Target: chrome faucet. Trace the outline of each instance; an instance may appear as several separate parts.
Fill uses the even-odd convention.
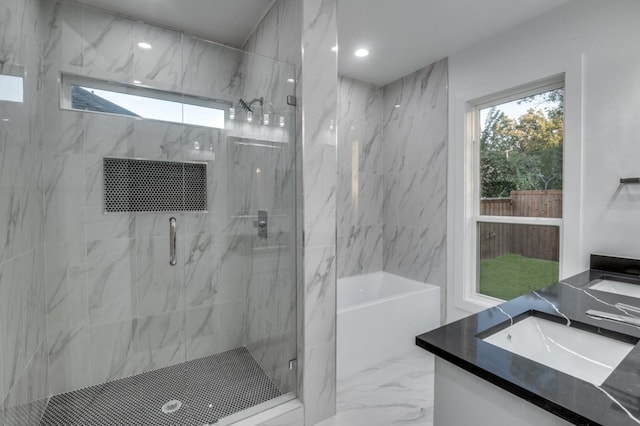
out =
[[[590,309],[585,312],[586,315],[597,320],[607,320],[624,324],[629,325],[636,326],[640,327],[640,319],[634,317],[628,316],[609,313]]]

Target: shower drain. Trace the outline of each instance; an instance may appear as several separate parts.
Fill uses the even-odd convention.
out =
[[[173,400],[166,402],[162,407],[162,409],[163,413],[168,414],[174,413],[180,409],[182,405],[182,402],[178,400]]]

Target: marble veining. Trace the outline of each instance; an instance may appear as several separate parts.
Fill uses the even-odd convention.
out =
[[[303,4],[302,23],[302,52],[310,52],[302,56],[302,97],[305,101],[303,105],[302,154],[302,176],[304,200],[304,253],[302,301],[303,307],[302,339],[304,347],[301,361],[303,369],[301,376],[305,409],[305,423],[314,424],[335,413],[335,353],[336,243],[335,239],[336,221],[336,183],[337,167],[336,154],[337,136],[335,132],[338,94],[337,73],[337,56],[330,48],[337,44],[336,0],[305,0]]]
[[[571,320],[565,314],[560,311],[556,305],[543,296],[538,292],[534,290],[533,294],[547,303],[560,315],[566,320],[566,324],[567,326],[571,326]]]
[[[417,348],[402,356],[393,359],[338,382],[337,387],[337,412],[335,416],[320,423],[319,426],[386,426],[394,424],[433,426],[434,370],[434,357]]]
[[[443,59],[383,87],[383,147],[384,195],[383,218],[384,222],[383,239],[384,270],[441,287],[441,304],[444,309],[446,273],[446,234],[447,116],[447,60]]]
[[[337,224],[338,277],[350,276],[382,270],[384,206],[383,178],[382,171],[382,90],[376,86],[345,77],[339,77],[338,147]]]
[[[627,296],[602,292],[588,288],[592,281],[603,275],[603,270],[592,269],[545,288],[501,304],[497,309],[489,309],[417,337],[418,345],[440,357],[474,374],[480,374],[488,381],[576,424],[607,424],[625,425],[638,424],[640,413],[634,403],[640,393],[638,384],[639,346],[640,332],[638,328],[619,323],[594,319],[586,315],[588,309],[619,312],[618,303],[637,305],[637,300]],[[564,324],[625,341],[635,346],[599,387],[483,342],[482,337],[527,315],[535,315]]]

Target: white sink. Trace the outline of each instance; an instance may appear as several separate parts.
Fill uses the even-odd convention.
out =
[[[483,339],[486,342],[516,354],[591,383],[598,386],[602,384],[611,373],[631,350],[634,345],[540,318],[531,316]]]
[[[618,294],[632,297],[636,298],[640,298],[640,285],[606,279],[601,279],[595,284],[590,286],[589,288],[592,289],[610,293]]]

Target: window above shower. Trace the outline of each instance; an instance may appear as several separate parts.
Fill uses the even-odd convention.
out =
[[[191,125],[221,129],[225,129],[225,114],[230,105],[223,101],[165,91],[147,87],[95,79],[67,74],[63,74],[61,78],[61,108],[66,109],[102,113]]]

